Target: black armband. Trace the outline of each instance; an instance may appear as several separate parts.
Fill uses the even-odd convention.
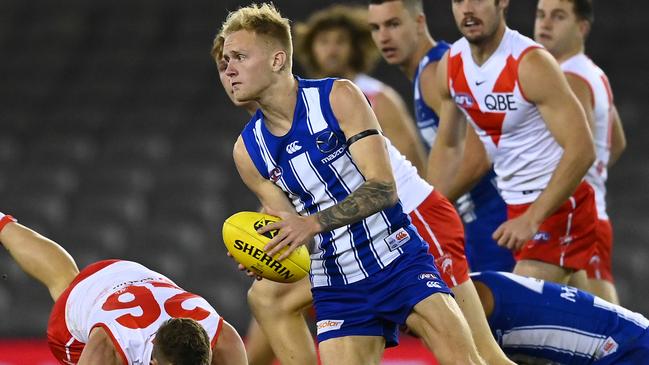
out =
[[[363,131],[349,138],[346,143],[348,147],[359,140],[372,135],[382,134],[376,129],[370,129]]]

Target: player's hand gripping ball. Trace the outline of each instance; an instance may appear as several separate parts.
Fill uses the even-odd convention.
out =
[[[261,234],[257,233],[256,230],[268,224],[279,221],[281,218],[261,213],[244,211],[233,215],[224,221],[222,232],[224,244],[234,259],[248,270],[264,278],[274,281],[288,283],[297,281],[308,275],[310,268],[310,259],[308,249],[304,246],[300,246],[285,259],[281,261],[276,260],[285,250],[281,250],[273,257],[268,256],[264,250],[264,246],[277,234],[277,230]]]

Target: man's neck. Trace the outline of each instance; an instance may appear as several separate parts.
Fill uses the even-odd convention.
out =
[[[413,81],[421,60],[428,52],[432,48],[437,47],[437,43],[430,34],[426,33],[421,39],[418,43],[416,50],[407,60],[403,64],[399,66],[402,71],[411,82]]]
[[[558,53],[553,55],[559,64],[560,64],[575,56],[579,54],[584,53],[585,49],[584,45],[582,42],[581,44],[574,45],[576,46],[570,48],[564,52]]]
[[[294,112],[297,100],[297,94],[298,82],[290,72],[285,75],[282,75],[279,80],[266,89],[257,101],[263,114],[266,125],[270,132],[278,136],[286,134],[290,129],[292,124]]]
[[[484,64],[491,56],[497,49],[500,45],[505,34],[506,26],[503,22],[498,27],[498,28],[494,35],[490,38],[486,39],[480,44],[476,44],[470,43],[472,57],[475,63],[480,66]]]

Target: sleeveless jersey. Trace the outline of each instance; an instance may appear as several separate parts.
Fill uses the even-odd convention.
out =
[[[467,116],[485,146],[487,152],[493,162],[499,189],[504,200],[509,204],[523,204],[533,202],[547,185],[562,155],[563,151],[546,126],[536,105],[528,101],[520,88],[518,80],[518,62],[528,51],[542,46],[512,30],[507,28],[498,48],[482,66],[478,66],[473,60],[469,43],[464,37],[451,46],[448,63],[448,86],[454,101]]]
[[[496,175],[492,168],[480,180],[472,190],[458,199],[456,207],[465,224],[466,252],[472,270],[485,270],[489,269],[510,270],[515,264],[511,251],[497,245],[491,238],[492,233],[506,220],[506,206],[496,186]],[[424,142],[428,153],[433,145],[440,119],[433,109],[429,107],[423,99],[421,91],[420,78],[421,73],[430,63],[439,61],[450,47],[449,43],[439,42],[436,46],[430,49],[425,56],[421,59],[413,80],[415,114],[420,135]]]
[[[244,129],[241,135],[247,150],[259,173],[282,189],[300,215],[314,214],[340,202],[363,184],[365,180],[347,148],[346,139],[331,108],[329,95],[335,79],[306,80],[298,78],[297,100],[291,128],[284,136],[274,136],[265,126],[263,115],[259,109]],[[412,228],[408,217],[403,213],[401,203],[396,205],[374,214],[358,222],[319,234],[315,238],[315,246],[311,256],[311,278],[313,286],[346,285],[363,279],[382,269],[403,253],[405,243],[412,239],[406,231]]]
[[[403,211],[408,214],[423,202],[433,190],[433,187],[418,175],[417,169],[393,145],[389,144],[388,149],[391,164],[397,188],[397,192],[403,208]],[[373,107],[376,95],[387,87],[382,82],[364,74],[360,74],[352,81],[358,86],[368,99]]]
[[[500,345],[508,355],[523,355],[534,358],[551,360],[563,364],[612,364],[627,351],[632,350],[633,344],[648,334],[649,320],[640,314],[611,303],[575,288],[508,273],[494,272],[471,273],[472,280],[482,282],[491,289],[494,299],[493,313],[488,319],[491,329]]]
[[[420,75],[424,68],[432,62],[439,62],[443,56],[450,47],[449,43],[439,42],[436,46],[430,49],[420,62],[413,80],[415,113],[419,130],[428,152],[429,152],[434,142],[439,124],[439,118],[435,111],[426,104],[421,94]],[[477,211],[480,211],[479,207],[495,200],[500,201],[504,210],[504,205],[495,185],[495,174],[491,169],[470,192],[458,200],[458,208],[463,219],[467,223],[474,221],[478,218]]]
[[[87,344],[92,328],[102,327],[109,335],[125,364],[149,364],[153,348],[153,340],[157,331],[162,323],[171,318],[192,318],[202,325],[210,338],[212,344],[215,343],[217,332],[222,323],[222,319],[213,307],[202,297],[185,291],[177,286],[168,278],[137,263],[128,261],[116,261],[79,282],[71,291],[66,304],[65,319],[68,330],[77,341]]]
[[[604,72],[584,54],[580,53],[563,62],[561,66],[564,73],[572,74],[584,80],[590,88],[592,99],[594,115],[594,128],[593,132],[596,151],[596,160],[587,173],[586,180],[594,187],[598,219],[608,219],[605,200],[606,192],[607,167],[609,161],[612,124],[613,120],[613,97],[608,79]]]

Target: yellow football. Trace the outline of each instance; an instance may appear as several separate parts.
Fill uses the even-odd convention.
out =
[[[281,261],[276,260],[284,250],[271,257],[265,253],[264,246],[277,234],[277,230],[268,232],[262,235],[256,232],[256,230],[270,223],[277,222],[281,218],[257,212],[244,211],[235,214],[226,219],[223,225],[222,232],[224,244],[233,257],[248,270],[264,278],[274,281],[288,283],[297,281],[309,274],[310,266],[310,257],[306,246],[301,246],[285,259]]]

